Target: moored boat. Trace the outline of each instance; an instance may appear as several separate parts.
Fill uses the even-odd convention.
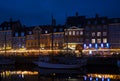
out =
[[[120,60],[117,60],[117,65],[120,69]]]
[[[40,66],[38,67],[49,68],[62,69],[70,69],[79,68],[86,65],[87,64],[87,60],[82,58],[70,57],[58,57],[54,56],[56,57],[53,56],[52,58],[48,56],[42,56],[44,57],[39,57],[39,60],[37,61],[32,62],[35,63],[33,64]]]
[[[10,65],[15,63],[16,62],[12,60],[7,58],[1,57],[0,58],[0,65]]]

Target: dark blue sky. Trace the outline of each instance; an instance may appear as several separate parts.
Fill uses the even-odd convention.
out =
[[[23,23],[21,24],[29,26],[38,25],[44,25],[51,24],[51,17],[52,13],[55,19],[56,18],[57,25],[58,24],[63,24],[65,23],[66,15],[67,13],[67,16],[71,16],[75,15],[76,11],[78,11],[79,15],[83,15],[89,17],[95,17],[93,16],[97,13],[101,16],[116,17],[120,17],[120,0],[0,0],[0,23],[6,20],[9,20],[10,16],[11,18],[12,16],[13,20],[18,20],[18,19]]]

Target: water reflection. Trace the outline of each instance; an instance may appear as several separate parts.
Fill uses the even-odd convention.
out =
[[[105,74],[101,73],[87,73],[86,69],[78,70],[74,70],[72,69],[73,70],[61,69],[47,69],[39,68],[35,69],[33,68],[30,70],[25,69],[27,70],[20,69],[22,70],[14,68],[14,70],[8,69],[2,68],[4,69],[0,69],[0,81],[119,81],[120,79],[120,74],[116,74],[104,73]]]

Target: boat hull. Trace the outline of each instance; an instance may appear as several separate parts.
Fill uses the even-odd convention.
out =
[[[34,64],[40,66],[38,67],[49,68],[62,69],[68,69],[79,68],[85,65],[81,64],[56,64],[44,62],[39,61],[35,61],[37,62],[34,62]]]
[[[120,60],[117,61],[117,65],[120,69]]]

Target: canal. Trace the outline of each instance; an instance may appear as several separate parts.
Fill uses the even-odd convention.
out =
[[[28,65],[18,64],[16,65],[4,66],[0,66],[0,81],[120,81],[120,69],[118,67],[112,66],[88,66],[78,69],[52,69],[38,68],[37,66],[33,65]]]

